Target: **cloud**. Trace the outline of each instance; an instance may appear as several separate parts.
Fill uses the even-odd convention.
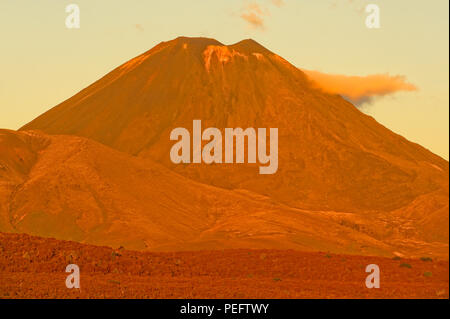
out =
[[[143,26],[140,24],[136,24],[135,27],[137,30],[143,32],[144,30]]]
[[[284,0],[272,0],[272,2],[275,6],[280,7],[282,7],[284,4]]]
[[[266,6],[262,7],[254,1],[253,3],[247,4],[241,11],[240,17],[244,20],[253,28],[263,30],[265,29],[265,17],[270,16],[270,11]],[[284,0],[271,0],[272,4],[279,8],[284,5]]]
[[[263,17],[268,14],[267,10],[263,10],[259,5],[255,3],[252,3],[247,5],[244,9],[244,12],[239,16],[243,19],[248,23],[254,28],[260,29],[264,29],[265,28],[264,24],[264,20]]]
[[[313,82],[317,87],[328,93],[342,95],[353,103],[359,106],[365,103],[370,103],[374,98],[389,95],[401,91],[416,91],[419,89],[416,86],[406,81],[405,77],[400,75],[378,74],[363,76],[353,76],[334,74],[327,74],[316,71],[302,70]]]

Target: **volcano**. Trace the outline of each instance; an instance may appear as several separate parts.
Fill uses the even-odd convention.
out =
[[[323,92],[299,69],[251,39],[231,45],[225,45],[213,39],[181,37],[161,44],[122,65],[88,87],[21,128],[23,135],[35,130],[52,135],[70,135],[98,142],[96,154],[111,153],[107,161],[126,156],[126,161],[152,163],[172,176],[175,185],[180,182],[207,188],[199,198],[212,189],[217,193],[215,205],[226,210],[235,193],[250,200],[238,208],[239,212],[268,210],[254,204],[269,201],[277,212],[307,212],[315,221],[303,227],[342,227],[350,233],[357,233],[368,242],[377,240],[378,250],[412,252],[427,246],[432,251],[448,251],[448,187],[449,165],[444,159],[394,133],[341,97]],[[256,164],[224,165],[197,163],[177,165],[170,161],[170,132],[177,127],[192,129],[193,120],[201,120],[204,127],[278,128],[278,171],[272,175],[260,175]],[[193,203],[184,210],[187,225],[198,216],[199,208]],[[169,192],[184,192],[188,188],[170,186]],[[316,244],[303,242],[301,246],[319,249]],[[330,247],[338,250],[338,235]],[[289,222],[285,221],[280,227],[287,231]],[[30,151],[30,162],[37,155]],[[202,232],[213,225],[202,225]],[[211,243],[219,238],[215,231]],[[279,246],[288,245],[288,241],[280,241]],[[162,205],[151,210],[161,212]],[[21,174],[19,167],[13,178]],[[262,238],[257,247],[264,247]],[[247,248],[253,244],[241,244]]]

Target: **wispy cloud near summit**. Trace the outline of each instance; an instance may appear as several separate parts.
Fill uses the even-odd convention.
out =
[[[315,84],[319,88],[328,93],[342,95],[357,105],[361,105],[370,102],[377,97],[389,95],[401,91],[416,91],[419,89],[416,86],[406,81],[405,77],[401,75],[377,74],[365,76],[352,76],[336,74],[328,74],[316,71],[302,70]]]
[[[243,13],[239,16],[243,19],[248,23],[254,28],[264,29],[265,28],[264,23],[264,19],[263,17],[268,14],[267,10],[262,9],[257,3],[253,3],[246,6]]]
[[[268,7],[262,6],[255,2],[251,2],[253,3],[248,4],[244,7],[240,16],[245,21],[252,27],[256,29],[265,30],[265,18],[270,15],[270,11]],[[271,0],[271,2],[275,7],[281,8],[285,4],[284,0]]]

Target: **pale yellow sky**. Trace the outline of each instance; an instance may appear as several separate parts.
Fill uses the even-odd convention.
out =
[[[405,80],[417,87],[418,91],[400,92],[373,99],[370,104],[363,104],[361,109],[392,130],[448,159],[449,155],[449,41],[448,0],[420,1],[390,0],[283,0],[194,0],[190,1],[90,0],[1,0],[0,5],[1,72],[0,81],[0,128],[16,129],[40,114],[76,93],[119,65],[159,43],[181,36],[205,36],[214,38],[226,44],[234,43],[246,38],[252,38],[300,68],[342,75],[360,75],[385,74],[405,76]],[[368,29],[365,25],[366,14],[363,9],[367,3],[379,4],[381,29]],[[81,29],[67,29],[65,7],[70,3],[78,4],[81,11]]]

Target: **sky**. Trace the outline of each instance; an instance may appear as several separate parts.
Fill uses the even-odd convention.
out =
[[[180,36],[201,36],[214,38],[225,44],[233,44],[243,39],[252,38],[298,67],[323,80],[332,92],[340,90],[364,112],[395,132],[449,160],[449,6],[448,0],[264,0],[51,0],[0,0],[0,128],[17,129],[47,110],[75,94],[121,64],[150,49],[161,41],[167,41]],[[80,29],[67,29],[65,22],[68,15],[64,9],[72,2],[80,7]],[[367,28],[365,21],[369,14],[364,11],[367,4],[376,4],[380,9],[380,28]]]

